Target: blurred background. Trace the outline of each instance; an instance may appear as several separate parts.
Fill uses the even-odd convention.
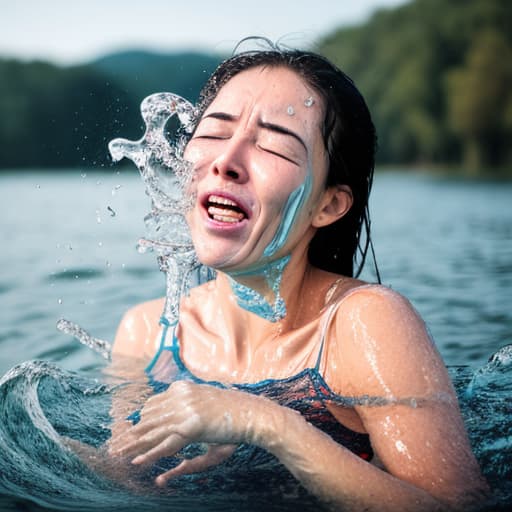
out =
[[[75,322],[95,336],[112,342],[121,316],[131,305],[165,295],[165,280],[153,253],[139,254],[135,245],[145,233],[144,218],[151,206],[135,166],[127,162],[112,164],[106,144],[116,137],[140,139],[144,128],[138,107],[145,95],[168,90],[194,101],[207,76],[242,38],[255,35],[324,54],[351,76],[367,100],[378,131],[379,147],[370,208],[376,261],[369,255],[361,277],[371,282],[377,281],[376,263],[384,284],[404,294],[421,314],[454,379],[473,446],[502,508],[491,506],[488,510],[509,510],[512,497],[510,485],[511,435],[510,423],[511,351],[512,329],[512,6],[511,0],[264,0],[251,2],[236,0],[21,0],[0,0],[0,375],[14,375],[22,362],[37,359],[66,370],[93,376],[107,364],[101,356],[55,328],[60,317]],[[37,440],[35,461],[44,460],[44,477],[36,479],[43,496],[66,496],[66,490],[52,484],[47,488],[46,454]],[[14,498],[0,495],[0,510],[43,510],[26,505],[22,478]],[[22,382],[18,395],[0,383],[0,399],[9,395],[16,406],[36,398]],[[23,433],[26,423],[4,406],[4,426]],[[480,379],[468,395],[467,380],[472,373]],[[73,414],[79,402],[69,401]],[[25,463],[15,452],[16,464]]]
[[[196,0],[189,2],[154,0],[138,2],[116,0],[79,2],[26,0],[22,3],[3,2],[0,38],[0,168],[95,166],[107,163],[105,141],[116,134],[139,135],[140,121],[135,113],[142,98],[150,93],[167,89],[194,100],[205,78],[242,37],[259,34],[295,47],[312,48],[331,59],[352,77],[369,103],[379,134],[378,164],[461,168],[466,173],[509,172],[512,165],[512,9],[509,0],[363,0],[358,2],[319,0],[274,1],[262,0],[252,6],[233,0],[214,2]]]
[[[33,357],[61,361],[69,368],[81,368],[98,361],[95,355],[54,328],[60,316],[76,321],[96,336],[112,340],[123,311],[133,304],[162,295],[166,290],[153,255],[136,253],[136,240],[145,233],[143,218],[150,206],[134,165],[112,165],[106,143],[117,136],[138,139],[144,130],[138,107],[145,96],[158,91],[172,91],[194,101],[209,72],[246,36],[260,35],[293,47],[317,50],[331,59],[352,77],[367,100],[379,134],[378,163],[371,206],[373,239],[383,283],[405,294],[424,317],[447,363],[482,365],[492,353],[512,339],[512,92],[512,3],[508,0],[375,0],[343,1],[321,0],[260,0],[253,4],[237,1],[110,0],[0,2],[0,191],[2,243],[0,267],[0,374],[16,363]],[[370,280],[377,279],[371,257],[362,276]]]

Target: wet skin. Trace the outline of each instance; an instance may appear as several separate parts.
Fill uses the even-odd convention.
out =
[[[276,257],[288,254],[297,241],[305,237],[307,243],[312,236],[311,225],[314,207],[323,195],[327,169],[327,161],[320,129],[323,112],[319,101],[312,108],[304,105],[305,100],[314,93],[289,70],[267,70],[258,68],[238,74],[224,86],[205,113],[187,147],[184,157],[195,165],[195,190],[199,199],[188,220],[198,256],[207,265],[228,272],[249,269],[262,263],[264,252],[273,239],[283,218],[283,210],[291,194],[303,185],[309,175],[313,175],[311,191],[285,243],[275,253]],[[222,215],[215,216],[208,212],[208,198],[213,195],[226,198],[236,203],[243,213],[237,222],[222,222]],[[289,115],[287,109],[292,104],[295,114]]]
[[[111,441],[111,454],[132,456],[134,464],[149,464],[193,441],[221,444],[206,458],[161,475],[156,482],[163,485],[168,478],[215,463],[230,453],[231,445],[246,441],[270,450],[313,493],[340,510],[444,510],[448,505],[464,510],[486,490],[470,450],[451,383],[441,359],[418,314],[406,299],[383,286],[370,286],[314,268],[307,261],[307,247],[316,229],[345,215],[353,201],[347,187],[325,188],[327,158],[320,130],[324,104],[296,73],[283,68],[257,68],[238,74],[225,85],[204,115],[184,155],[195,165],[194,191],[198,199],[188,217],[197,254],[202,262],[219,270],[217,279],[193,290],[181,303],[179,332],[182,359],[191,371],[203,379],[230,382],[254,382],[268,378],[285,378],[314,365],[318,352],[319,334],[327,305],[339,304],[327,334],[320,370],[328,385],[338,394],[350,396],[378,396],[387,399],[382,406],[330,407],[337,419],[347,427],[369,434],[381,467],[365,462],[307,423],[300,415],[267,399],[237,391],[184,382],[173,383],[168,390],[149,399],[141,411],[141,422]],[[283,272],[280,293],[286,304],[287,316],[273,323],[239,307],[231,287],[228,274],[272,300],[273,292],[258,270],[268,264],[268,248],[279,229],[288,197],[306,181],[309,172],[312,178],[311,190],[294,219],[293,226],[272,258],[291,257]],[[137,306],[125,315],[116,337],[114,356],[150,357],[155,353],[161,300]],[[314,97],[313,107],[306,107],[305,100]]]

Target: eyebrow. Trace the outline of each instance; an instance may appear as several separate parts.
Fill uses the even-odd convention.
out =
[[[290,136],[296,139],[304,148],[306,152],[308,152],[306,144],[298,134],[286,127],[273,123],[266,122],[259,120],[257,125],[263,128],[278,133]],[[212,118],[230,122],[236,121],[237,116],[228,113],[222,112],[213,112],[204,116],[204,118]]]

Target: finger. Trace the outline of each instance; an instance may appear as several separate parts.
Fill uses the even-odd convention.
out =
[[[231,456],[238,446],[234,445],[211,445],[207,453],[192,459],[187,459],[183,461],[176,467],[160,475],[155,479],[155,483],[162,488],[169,480],[178,476],[200,472],[219,464]]]
[[[110,444],[110,453],[113,455],[124,455],[129,453],[134,450],[140,449],[142,443],[147,442],[155,444],[155,435],[161,434],[165,435],[170,427],[172,417],[172,413],[167,413],[156,418],[146,419],[142,419],[140,423],[135,426],[131,425],[120,432],[116,437],[112,436]],[[165,420],[166,424],[162,425]]]
[[[115,456],[134,456],[148,450],[162,442],[167,437],[173,434],[174,430],[168,425],[164,425],[153,429],[141,436],[127,435],[123,436],[122,443],[119,439],[116,443],[115,448],[110,451]]]
[[[174,433],[165,437],[158,445],[139,455],[132,460],[132,464],[136,465],[153,463],[163,457],[168,457],[173,455],[188,443],[181,435]]]
[[[159,411],[159,413],[152,415],[148,415],[144,409],[140,422],[135,425],[132,425],[128,431],[127,431],[130,435],[139,437],[156,428],[160,425],[165,422],[169,423],[173,422],[174,413],[171,411],[164,411],[166,412]]]
[[[115,456],[123,455],[124,449],[128,446],[130,446],[136,442],[138,438],[125,431],[117,436],[112,436],[108,442],[108,451],[110,455]]]

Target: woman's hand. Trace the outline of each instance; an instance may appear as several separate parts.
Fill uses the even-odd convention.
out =
[[[267,399],[236,390],[218,388],[210,385],[193,383],[186,381],[176,381],[164,392],[149,398],[141,411],[141,419],[138,424],[128,429],[111,443],[110,450],[111,455],[134,457],[132,464],[150,464],[163,457],[172,456],[185,446],[195,442],[212,443],[207,453],[193,459],[183,461],[179,466],[157,477],[157,485],[164,485],[168,479],[182,474],[201,471],[224,460],[232,454],[238,443],[245,442],[256,444],[262,433],[261,427],[264,423],[265,411],[281,407]]]

